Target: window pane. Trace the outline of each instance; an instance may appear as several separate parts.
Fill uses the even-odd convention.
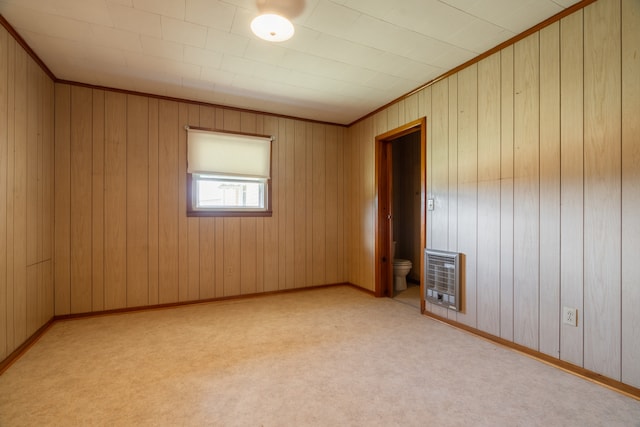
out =
[[[241,208],[260,209],[264,208],[264,182],[260,181],[227,180],[225,179],[208,179],[196,178],[196,208],[204,209],[227,208]]]

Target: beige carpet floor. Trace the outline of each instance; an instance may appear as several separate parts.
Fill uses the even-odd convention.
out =
[[[608,389],[420,315],[415,307],[386,298],[380,300],[350,287],[341,286],[239,300],[58,322],[0,378],[0,426],[9,426],[502,426],[640,426],[640,402]]]

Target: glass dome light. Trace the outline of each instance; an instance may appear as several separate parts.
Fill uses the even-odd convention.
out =
[[[295,30],[292,23],[288,19],[276,14],[263,14],[253,19],[251,23],[251,28],[254,34],[260,38],[268,41],[279,42],[289,40],[293,35]]]

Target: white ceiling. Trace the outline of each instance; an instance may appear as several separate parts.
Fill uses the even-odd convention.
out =
[[[256,0],[0,0],[0,12],[59,79],[117,88],[337,123],[350,123],[570,6],[579,0],[306,0],[305,10],[293,20],[297,32],[291,40],[275,44],[260,40],[250,32],[249,23],[257,14]]]

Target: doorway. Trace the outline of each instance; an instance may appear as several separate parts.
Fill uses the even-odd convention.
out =
[[[394,198],[394,184],[393,162],[394,144],[402,144],[401,138],[415,134],[419,138],[420,166],[419,215],[419,249],[421,253],[425,247],[426,237],[426,118],[422,118],[381,135],[377,136],[375,142],[376,168],[375,172],[377,197],[378,201],[376,235],[376,254],[375,267],[376,273],[375,294],[379,297],[394,297],[392,248],[394,239],[393,223],[395,218],[393,202]],[[423,279],[424,263],[420,255],[417,262],[413,265],[420,283],[420,310],[424,312]]]

